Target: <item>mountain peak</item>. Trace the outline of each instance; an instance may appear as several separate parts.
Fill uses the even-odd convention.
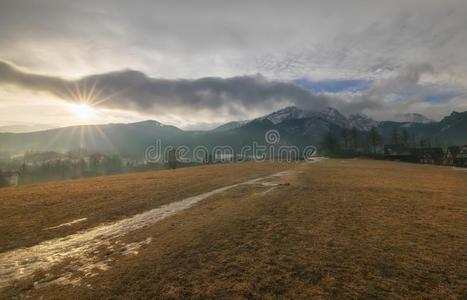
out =
[[[319,113],[323,114],[329,117],[346,118],[336,109],[331,107],[327,107],[324,109],[319,111]]]
[[[463,112],[460,112],[454,111],[448,116],[444,117],[441,121],[443,123],[449,122],[453,122],[457,120],[462,120],[467,118],[467,111]]]
[[[311,111],[306,115],[309,117],[316,117],[337,125],[341,127],[348,127],[348,119],[343,115],[336,109],[331,107],[327,107],[323,109],[318,111]]]
[[[211,130],[214,131],[220,132],[238,128],[244,125],[250,121],[248,120],[244,120],[240,121],[232,121],[221,125]]]
[[[378,126],[378,122],[372,119],[366,115],[361,113],[357,113],[355,114],[351,114],[348,119],[350,124],[349,123],[350,127],[354,127],[358,129],[358,130],[369,131],[372,127],[376,127]]]
[[[396,115],[396,116],[393,121],[401,122],[420,123],[430,123],[434,121],[421,114],[417,113],[407,113],[403,114]]]
[[[271,113],[263,117],[258,118],[262,120],[266,119],[270,121],[275,124],[278,124],[286,120],[291,119],[300,119],[305,117],[306,116],[306,112],[299,108],[295,106],[289,106],[284,108],[277,111]]]

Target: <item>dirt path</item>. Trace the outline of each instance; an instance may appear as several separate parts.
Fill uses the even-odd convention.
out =
[[[150,239],[143,240],[140,245],[136,244],[122,244],[117,239],[137,229],[153,224],[178,212],[189,208],[195,204],[212,196],[242,185],[258,185],[264,187],[268,191],[281,183],[279,178],[290,174],[287,170],[272,175],[261,177],[236,184],[223,187],[195,196],[186,198],[180,201],[174,202],[116,222],[111,224],[103,225],[62,238],[49,240],[28,248],[17,249],[0,254],[0,288],[8,286],[14,281],[23,279],[32,275],[39,270],[47,270],[56,265],[68,260],[78,259],[82,262],[88,262],[79,268],[85,272],[97,268],[105,269],[105,262],[96,260],[93,254],[97,253],[98,249],[104,246],[123,255],[137,252],[138,247],[143,243],[150,243]],[[318,162],[322,158],[315,158],[309,162]]]

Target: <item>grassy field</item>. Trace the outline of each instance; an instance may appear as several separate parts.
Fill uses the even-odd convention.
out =
[[[31,245],[49,238],[48,234],[64,235],[105,221],[109,221],[220,186],[290,168],[290,174],[280,179],[284,184],[278,186],[242,185],[215,196],[164,220],[133,232],[122,239],[123,243],[141,242],[150,237],[151,241],[142,245],[134,255],[118,255],[103,247],[95,256],[112,258],[106,260],[107,268],[90,276],[74,275],[81,280],[74,284],[33,286],[43,273],[1,291],[4,298],[10,298],[18,295],[59,299],[90,298],[102,299],[255,298],[381,298],[458,299],[467,297],[467,173],[445,167],[362,160],[328,160],[313,164],[237,164],[66,182],[2,190],[0,194],[2,250]],[[34,235],[33,231],[72,220],[88,216],[88,222],[59,232]],[[59,273],[70,266],[63,263],[47,273]]]
[[[232,184],[279,171],[290,167],[288,163],[277,164],[266,162],[261,164],[250,163],[223,165],[214,165],[163,171],[101,177],[78,180],[61,181],[10,188],[0,189],[0,252],[20,247],[31,246],[45,240],[70,234],[77,231],[89,228],[101,223],[113,221],[145,211],[156,207],[223,186]],[[66,223],[87,217],[86,221],[56,228],[50,228]]]

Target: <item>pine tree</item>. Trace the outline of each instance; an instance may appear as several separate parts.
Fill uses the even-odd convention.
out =
[[[176,169],[177,165],[176,151],[175,149],[171,149],[168,153],[168,168],[172,169]]]
[[[351,131],[352,149],[357,152],[360,146],[359,135],[358,131],[354,126],[351,130]]]
[[[399,132],[398,128],[394,127],[392,130],[392,134],[391,143],[396,145],[401,144],[401,136]]]
[[[380,145],[382,144],[382,138],[377,129],[375,128],[377,127],[372,127],[369,132],[369,142],[373,149],[373,153],[376,153],[376,148]]]
[[[407,129],[403,128],[405,129],[402,129],[401,137],[402,141],[403,144],[405,145],[409,145],[409,135]]]
[[[337,138],[330,132],[328,132],[324,137],[322,141],[321,146],[325,152],[327,152],[333,154],[337,153],[339,150],[339,144]]]

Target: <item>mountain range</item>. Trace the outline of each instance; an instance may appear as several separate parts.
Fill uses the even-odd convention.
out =
[[[126,157],[142,158],[147,147],[154,144],[157,138],[161,141],[162,147],[171,145],[176,146],[185,145],[191,148],[201,145],[210,148],[219,145],[229,145],[237,149],[245,145],[251,145],[255,142],[259,144],[265,144],[264,135],[268,130],[276,130],[281,134],[280,144],[291,144],[301,147],[308,145],[320,145],[324,135],[331,132],[340,137],[343,128],[354,128],[364,137],[372,127],[377,128],[382,135],[385,142],[389,144],[394,128],[406,130],[412,143],[417,143],[421,140],[429,140],[433,144],[444,146],[455,144],[467,144],[467,112],[453,112],[438,122],[433,121],[419,114],[408,114],[400,117],[399,121],[376,121],[362,114],[354,114],[347,117],[342,114],[336,109],[330,107],[318,111],[304,110],[297,107],[291,106],[252,120],[247,120],[227,123],[209,131],[187,131],[151,120],[136,123],[74,126],[26,133],[0,133],[0,152],[7,152],[11,154],[19,154],[29,150],[36,151],[53,151],[62,152],[84,148],[93,151],[116,153]]]

